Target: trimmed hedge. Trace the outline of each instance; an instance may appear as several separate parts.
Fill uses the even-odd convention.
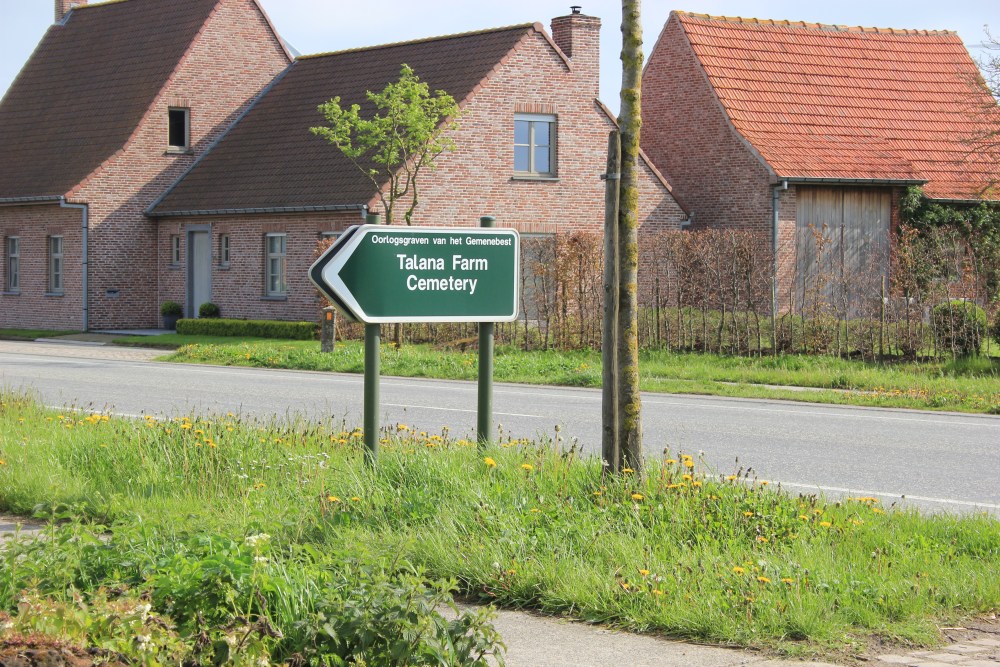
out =
[[[310,340],[316,339],[318,334],[318,324],[310,322],[297,322],[254,320],[244,320],[203,318],[201,319],[182,319],[178,321],[176,330],[178,334],[189,335],[198,335],[272,338],[277,339]]]

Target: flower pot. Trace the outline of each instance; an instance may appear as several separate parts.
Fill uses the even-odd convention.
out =
[[[176,330],[176,325],[178,321],[182,317],[179,315],[163,315],[162,317],[164,329],[171,330]]]

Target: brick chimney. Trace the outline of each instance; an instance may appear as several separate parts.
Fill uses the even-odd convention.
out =
[[[59,22],[62,21],[66,14],[75,7],[87,5],[87,0],[55,0],[55,22]]]
[[[577,76],[591,88],[596,99],[598,95],[600,67],[600,34],[601,20],[597,17],[582,15],[580,6],[572,6],[570,15],[554,18],[551,23],[551,31],[553,40],[571,61],[573,69]]]

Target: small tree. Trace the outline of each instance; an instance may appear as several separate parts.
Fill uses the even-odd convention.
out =
[[[408,225],[419,202],[418,177],[424,169],[433,169],[435,159],[446,151],[453,150],[455,142],[446,134],[455,127],[459,108],[453,97],[444,91],[431,92],[408,65],[403,64],[398,81],[389,83],[380,93],[366,92],[367,99],[375,107],[374,114],[363,113],[360,105],[354,104],[347,108],[343,107],[339,96],[320,106],[328,125],[311,128],[311,132],[326,139],[338,148],[371,182],[379,194],[384,210],[386,224],[392,224],[397,202],[405,200],[408,205],[403,217]]]

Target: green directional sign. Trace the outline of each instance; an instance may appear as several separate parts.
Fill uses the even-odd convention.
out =
[[[370,324],[397,322],[502,322],[516,319],[519,308],[519,280],[520,264],[519,235],[515,230],[486,228],[440,228],[363,225],[350,228],[310,269],[310,278],[317,287],[350,318]]]

